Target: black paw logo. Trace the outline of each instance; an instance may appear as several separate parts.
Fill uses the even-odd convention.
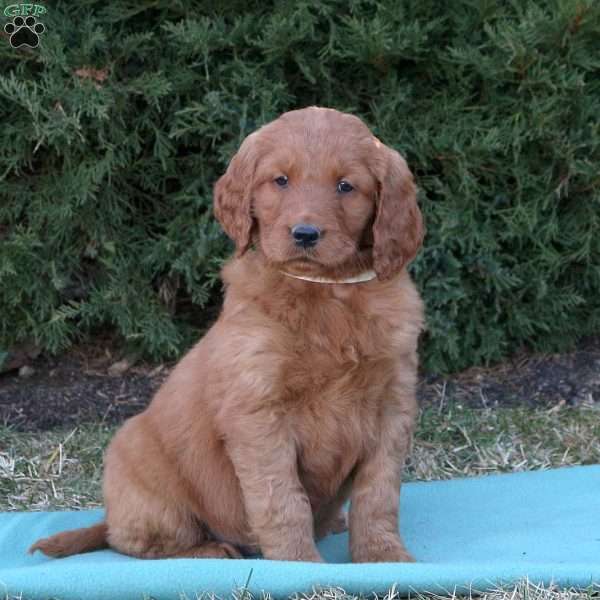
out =
[[[4,27],[4,31],[10,35],[10,43],[13,48],[19,48],[22,46],[27,46],[30,48],[36,48],[39,44],[39,35],[45,31],[45,26],[37,21],[35,17],[29,16],[25,18],[18,16],[14,18],[12,23],[7,23]]]

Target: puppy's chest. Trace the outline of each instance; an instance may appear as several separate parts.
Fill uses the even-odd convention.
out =
[[[389,348],[389,334],[383,322],[370,315],[352,310],[348,305],[336,301],[322,304],[318,310],[312,311],[294,333],[292,359],[288,362],[284,378],[286,412],[290,428],[297,445],[300,475],[307,490],[313,498],[333,497],[364,452],[377,438],[377,422],[381,401],[392,372]]]
[[[381,377],[378,366],[388,363],[393,353],[392,344],[394,324],[372,313],[367,305],[350,303],[334,298],[312,304],[303,303],[303,311],[291,311],[283,317],[287,329],[288,358],[284,375],[284,383],[287,394],[292,397],[337,394],[343,389],[356,391],[366,390]]]
[[[312,500],[318,501],[333,498],[367,449],[376,442],[378,429],[378,400],[374,398],[368,399],[365,394],[348,389],[337,396],[326,392],[322,394],[316,393],[312,399],[303,398],[300,405],[290,406],[288,421],[290,433],[296,444],[299,474],[303,484]]]

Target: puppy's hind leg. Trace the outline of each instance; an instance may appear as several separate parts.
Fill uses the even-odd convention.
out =
[[[119,552],[140,558],[156,559],[161,558],[243,558],[242,553],[232,544],[215,540],[208,530],[192,516],[173,509],[164,508],[158,513],[154,512],[143,517],[138,513],[134,519],[130,516],[122,525],[109,517],[108,540],[110,546]]]
[[[152,559],[173,557],[208,558],[242,558],[242,554],[233,544],[215,539],[208,527],[203,523],[183,504],[171,502],[165,497],[147,494],[141,489],[131,486],[123,491],[119,503],[111,502],[107,503],[107,540],[110,547],[122,553],[140,558]]]

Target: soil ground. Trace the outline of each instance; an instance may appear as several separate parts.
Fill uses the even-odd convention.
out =
[[[40,356],[27,362],[34,372],[22,377],[17,370],[0,375],[0,423],[18,431],[36,431],[72,426],[87,422],[118,423],[146,407],[155,391],[175,365],[136,363],[130,366],[119,361],[120,357],[109,350],[83,345],[59,357]],[[574,351],[563,354],[522,354],[507,362],[492,368],[474,368],[458,374],[443,377],[423,376],[419,384],[418,394],[422,406],[453,404],[486,408],[519,406],[600,405],[600,336],[583,340]]]

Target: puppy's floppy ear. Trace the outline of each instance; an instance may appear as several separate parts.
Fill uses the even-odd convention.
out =
[[[375,143],[379,150],[375,170],[379,188],[376,201],[376,215],[373,226],[373,252],[374,268],[379,280],[385,280],[394,276],[414,258],[423,241],[424,231],[422,216],[416,201],[416,187],[411,173],[405,161],[399,153],[387,147],[376,139]]]
[[[236,243],[236,256],[241,256],[248,248],[251,242],[252,217],[251,212],[251,206],[253,183],[257,160],[256,134],[252,134],[245,139],[240,148],[231,161],[225,173],[215,184],[213,196],[213,206],[214,214],[226,233]]]

